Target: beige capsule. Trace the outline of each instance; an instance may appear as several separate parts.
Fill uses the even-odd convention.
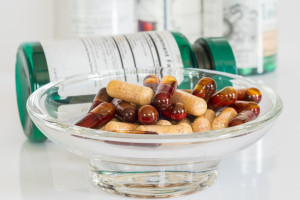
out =
[[[128,102],[140,105],[147,105],[151,104],[152,99],[154,95],[154,93],[152,89],[147,87],[133,84],[117,80],[113,80],[108,83],[107,88],[107,92],[111,97],[121,99]]]
[[[119,122],[113,121],[111,121],[105,125],[102,130],[109,131],[131,131],[136,129],[139,125],[131,123]]]
[[[172,123],[170,121],[166,120],[160,120],[155,124],[158,125],[172,125]]]
[[[179,102],[183,104],[188,113],[195,116],[199,116],[203,115],[206,111],[207,109],[207,105],[205,101],[203,99],[186,92],[179,90],[177,90],[174,95],[173,98],[173,103],[177,103]]]
[[[215,112],[213,110],[209,109],[207,109],[207,110],[203,116],[197,117],[194,121],[192,125],[192,128],[194,132],[207,132],[211,130],[212,130],[212,123],[216,116]]]
[[[226,128],[228,127],[229,121],[237,115],[237,113],[235,109],[230,107],[227,107],[219,113],[213,121],[212,125],[212,129],[214,130]]]
[[[186,133],[191,133],[193,132],[191,126],[181,125],[141,125],[135,130],[144,131],[151,131],[155,132],[159,134],[179,133],[188,134]]]

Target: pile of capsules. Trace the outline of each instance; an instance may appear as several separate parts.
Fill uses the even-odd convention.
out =
[[[228,86],[216,92],[217,84],[212,78],[207,77],[201,78],[193,90],[183,90],[177,89],[178,84],[176,79],[172,76],[165,76],[161,81],[156,75],[149,75],[144,78],[143,85],[137,85],[117,80],[113,80],[109,82],[106,88],[101,88],[93,101],[92,105],[87,115],[76,123],[76,125],[89,128],[100,129],[107,131],[125,133],[148,134],[186,133],[201,132],[205,132],[239,125],[250,121],[256,119],[260,112],[260,108],[258,104],[261,100],[262,96],[260,90],[256,88],[236,88]]]

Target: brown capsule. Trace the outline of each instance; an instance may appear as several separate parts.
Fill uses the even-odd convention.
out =
[[[145,77],[143,81],[143,85],[150,88],[154,91],[156,91],[157,88],[160,82],[160,79],[155,75],[149,75]]]
[[[96,95],[94,99],[91,107],[89,111],[90,111],[100,104],[100,103],[105,102],[109,102],[109,103],[111,102],[113,98],[109,96],[106,90],[106,87],[104,87],[100,89]]]
[[[214,93],[215,93],[216,89],[216,83],[213,79],[208,77],[201,78],[193,90],[192,93],[194,95],[204,99],[207,103]]]
[[[177,80],[172,76],[165,76],[162,80],[157,89],[154,96],[152,104],[159,110],[165,110],[169,108],[171,106],[172,102],[173,96],[177,88]]]
[[[176,104],[172,104],[171,107],[166,110],[163,110],[162,113],[163,116],[169,119],[177,121],[185,119],[187,115],[187,112],[183,104],[181,103],[174,103]]]
[[[237,88],[238,96],[238,100],[251,101],[253,101],[257,103],[261,103],[260,102],[262,98],[262,95],[260,90],[256,88],[239,88],[238,90]]]
[[[246,123],[247,122],[254,120],[257,117],[255,113],[250,110],[245,110],[241,112],[236,116],[230,120],[228,126],[230,127],[235,126]]]
[[[151,125],[156,123],[158,119],[158,111],[153,106],[149,105],[145,105],[139,109],[138,114],[138,120],[143,124]]]
[[[235,88],[228,86],[219,91],[212,96],[208,102],[208,107],[216,111],[221,108],[224,107],[228,106],[236,102],[237,98],[237,92]]]
[[[107,102],[104,102],[100,104],[91,111],[83,118],[76,123],[77,127],[78,126],[89,128],[96,128],[102,125],[111,120],[114,116],[115,112],[115,108],[112,104]]]
[[[255,102],[251,101],[238,101],[240,100],[236,101],[235,103],[230,105],[230,107],[233,107],[237,112],[238,113],[239,113],[245,110],[251,110],[256,116],[257,117],[260,113],[260,109],[259,105]]]
[[[115,106],[116,110],[116,117],[122,121],[125,122],[132,123],[136,121],[137,119],[137,115],[138,111],[136,105],[127,102],[119,99],[117,99],[116,98],[112,100],[112,104]]]

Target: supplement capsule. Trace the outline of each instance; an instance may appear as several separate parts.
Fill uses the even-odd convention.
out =
[[[162,80],[157,89],[155,93],[154,98],[152,104],[159,110],[164,110],[168,109],[171,105],[173,96],[177,88],[177,80],[172,76],[165,76]]]
[[[101,88],[96,95],[94,99],[91,107],[89,111],[90,111],[101,103],[104,102],[109,102],[109,103],[111,102],[113,98],[109,96],[106,90],[106,87],[102,88]]]
[[[229,106],[233,108],[238,112],[236,113],[239,113],[245,110],[251,110],[256,116],[257,118],[260,113],[260,109],[259,105],[255,102],[251,101],[237,101],[233,104]]]
[[[116,110],[116,117],[122,121],[125,122],[132,123],[136,121],[137,119],[137,115],[138,111],[136,105],[127,102],[120,99],[113,98],[112,103],[115,106]]]
[[[107,131],[113,131],[111,132],[118,131],[132,131],[136,129],[139,125],[131,123],[121,122],[109,121],[111,122],[109,122],[101,129]]]
[[[262,98],[262,95],[260,90],[256,88],[239,88],[241,89],[237,89],[238,95],[238,100],[251,101],[253,101],[257,103],[261,103],[260,102]]]
[[[147,131],[133,130],[115,130],[111,132],[125,133],[130,134],[152,134],[156,135],[159,134],[153,131]]]
[[[247,122],[254,120],[257,117],[255,113],[250,110],[245,110],[241,112],[236,116],[229,121],[229,125],[228,126],[230,127],[235,126],[246,123]]]
[[[89,128],[97,128],[97,127],[102,125],[111,120],[114,116],[115,112],[115,108],[112,104],[107,102],[104,102],[100,104],[88,113],[83,119],[79,120],[76,124],[78,126]]]
[[[167,120],[160,120],[155,124],[158,125],[172,125],[172,123]]]
[[[143,85],[146,87],[149,87],[150,88],[155,92],[160,82],[160,79],[155,75],[149,75],[145,77],[143,81]]]
[[[152,89],[147,87],[133,84],[117,80],[113,80],[108,83],[107,88],[107,92],[111,97],[120,99],[125,101],[128,102],[140,105],[147,105],[151,104],[151,103],[154,93]]]
[[[237,92],[235,88],[228,86],[219,91],[212,96],[208,102],[208,107],[216,111],[221,108],[224,107],[228,106],[236,102],[237,98]]]
[[[194,95],[204,99],[207,103],[214,93],[215,93],[216,89],[216,83],[213,79],[208,77],[201,78],[193,90],[192,93]]]
[[[155,124],[157,121],[159,116],[158,112],[155,107],[154,107],[150,105],[145,105],[141,107],[138,112],[138,119],[142,124],[146,124],[150,125],[151,124]]]
[[[188,133],[192,133],[193,132],[191,126],[187,126],[187,124],[183,125],[179,124],[177,125],[141,125],[135,130],[146,131],[153,131],[158,133],[159,134],[177,133],[181,133],[183,134]]]
[[[183,104],[181,103],[174,103],[176,104],[172,104],[171,107],[166,110],[162,111],[162,115],[167,118],[173,120],[178,121],[186,118],[187,114],[187,112]]]
[[[173,98],[173,103],[179,103],[179,102],[183,104],[187,112],[192,115],[196,116],[200,116],[204,114],[206,112],[207,106],[206,102],[201,98],[199,98],[193,95],[183,91],[179,90],[177,90],[174,95]]]
[[[219,113],[213,121],[212,124],[212,130],[223,129],[223,128],[227,128],[230,120],[236,116],[237,114],[236,110],[230,107],[227,107]]]
[[[211,130],[212,128],[212,123],[216,116],[215,112],[213,110],[209,109],[207,109],[206,113],[202,116],[196,118],[193,123],[192,126],[193,131],[196,132],[207,132]]]

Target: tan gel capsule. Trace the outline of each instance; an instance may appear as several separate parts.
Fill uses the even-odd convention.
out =
[[[227,107],[218,114],[218,115],[214,120],[212,124],[212,129],[215,130],[220,129],[227,128],[230,120],[236,116],[237,114],[236,110],[230,107]]]
[[[172,125],[172,123],[167,120],[160,120],[155,124],[158,125]]]
[[[139,125],[131,123],[121,122],[111,121],[105,125],[103,129],[103,130],[108,131],[120,131],[118,130],[127,131],[127,130],[130,131],[135,130]]]
[[[152,89],[147,87],[133,84],[117,80],[113,80],[108,83],[107,88],[107,92],[111,97],[121,99],[128,102],[141,105],[147,105],[151,104],[152,99],[154,95],[154,93]]]
[[[177,90],[174,95],[173,98],[173,103],[177,103],[179,102],[183,104],[188,113],[195,116],[199,116],[203,115],[206,111],[207,109],[207,105],[205,101],[203,99],[186,92],[179,90]]]
[[[192,133],[192,128],[190,126],[182,125],[141,125],[135,130],[146,131],[150,131],[155,132],[159,134],[179,133],[187,134],[188,133]]]
[[[212,123],[216,116],[215,112],[213,110],[209,109],[208,108],[206,112],[203,116],[197,117],[194,121],[192,125],[192,128],[194,132],[207,132],[211,130],[212,130]]]

